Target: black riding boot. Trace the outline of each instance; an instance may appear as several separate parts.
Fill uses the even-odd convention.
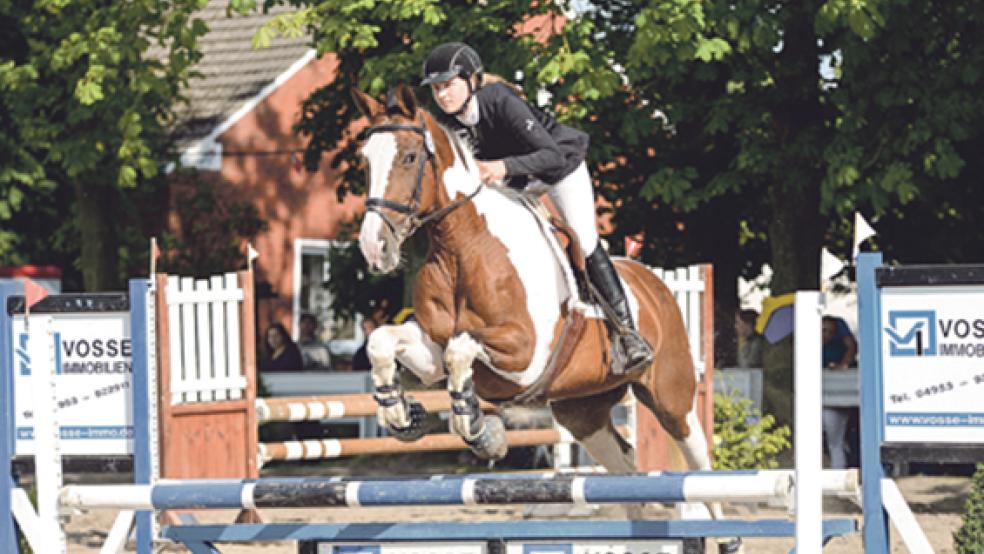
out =
[[[617,336],[618,346],[624,358],[624,364],[612,364],[611,372],[618,375],[644,369],[653,361],[653,350],[638,333],[635,327],[627,299],[619,277],[606,251],[599,245],[586,259],[587,275],[601,295],[604,302],[608,304],[617,321],[609,325],[610,330],[620,325],[622,329],[612,333],[613,345]]]

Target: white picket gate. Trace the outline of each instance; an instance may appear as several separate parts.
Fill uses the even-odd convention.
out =
[[[241,399],[247,384],[241,365],[240,304],[245,296],[238,286],[235,272],[206,279],[172,276],[168,277],[166,294],[168,315],[171,323],[169,346],[171,362],[171,405]]]
[[[703,304],[705,292],[708,288],[703,276],[704,266],[698,265],[692,265],[685,267],[669,270],[657,268],[651,268],[652,272],[663,280],[668,287],[674,294],[680,309],[688,335],[692,355],[698,377],[704,374],[705,362],[703,351]]]

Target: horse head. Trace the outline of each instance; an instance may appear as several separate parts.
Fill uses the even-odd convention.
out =
[[[401,83],[396,89],[390,92],[385,104],[357,89],[353,89],[353,98],[358,108],[369,119],[369,125],[363,132],[363,142],[360,152],[366,163],[369,187],[360,235],[360,248],[371,271],[385,273],[395,271],[400,264],[400,247],[404,241],[425,223],[443,213],[450,200],[438,185],[442,167],[446,167],[450,148],[446,137],[432,117],[420,107],[410,87]]]

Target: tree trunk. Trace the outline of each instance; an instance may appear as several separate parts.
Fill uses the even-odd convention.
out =
[[[792,2],[783,7],[787,19],[781,48],[776,61],[774,148],[777,154],[766,196],[771,217],[768,228],[773,274],[770,286],[773,296],[805,289],[816,290],[819,284],[819,257],[825,225],[819,210],[821,196],[820,187],[823,176],[820,160],[828,132],[824,126],[824,114],[820,99],[817,68],[819,53],[814,26],[814,16],[817,9],[813,2]],[[792,424],[793,377],[792,340],[788,337],[764,351],[764,411],[775,416],[779,424]]]
[[[737,346],[734,325],[735,314],[738,307],[738,289],[737,284],[740,266],[741,254],[739,247],[739,212],[735,209],[732,201],[718,199],[707,204],[703,209],[703,225],[696,225],[694,229],[697,251],[703,253],[713,266],[714,338],[714,362],[716,367],[733,367],[736,363]]]
[[[818,289],[819,256],[824,229],[820,212],[820,185],[823,175],[820,161],[827,133],[824,124],[824,111],[820,101],[817,66],[820,53],[814,29],[815,6],[810,2],[794,2],[786,5],[786,30],[775,70],[776,79],[775,148],[778,153],[767,195],[770,212],[769,236],[774,274],[771,284],[772,295],[782,294],[801,289]]]
[[[768,194],[772,217],[768,227],[772,265],[774,272],[770,286],[773,296],[802,290],[817,290],[819,283],[819,262],[823,233],[823,222],[819,213],[820,189],[816,176],[791,171],[788,181],[775,183],[769,187]]]
[[[75,180],[73,185],[77,204],[77,224],[81,245],[81,257],[79,261],[83,278],[84,289],[89,292],[113,290],[121,290],[118,253],[119,239],[115,231],[115,216],[114,211],[116,192],[115,187],[98,184],[86,183],[80,180]]]

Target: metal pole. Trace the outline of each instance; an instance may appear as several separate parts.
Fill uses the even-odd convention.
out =
[[[0,552],[19,552],[16,529],[12,511],[12,494],[15,487],[12,477],[12,459],[15,454],[15,411],[13,342],[11,317],[7,310],[7,299],[17,291],[12,283],[0,284],[0,299],[2,311],[0,315],[0,386],[0,462],[2,469],[0,476]]]
[[[884,436],[882,397],[881,337],[880,293],[875,280],[875,271],[883,262],[882,255],[878,253],[863,253],[857,257],[857,277],[858,289],[860,372],[861,388],[860,406],[861,426],[861,463],[864,525],[863,530],[864,546],[866,554],[889,554],[889,536],[888,519],[883,506],[881,487],[881,480],[886,476],[882,466],[880,449]]]

